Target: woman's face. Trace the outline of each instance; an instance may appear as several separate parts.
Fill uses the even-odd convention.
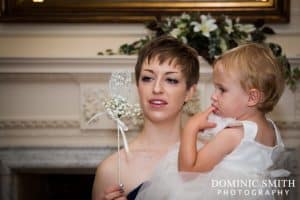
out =
[[[229,117],[239,119],[243,119],[246,113],[248,107],[248,103],[249,95],[242,89],[240,81],[238,75],[236,74],[225,71],[223,66],[221,62],[217,62],[214,68],[213,73],[213,81],[215,88],[215,90],[211,97],[212,105],[215,109],[214,113],[223,117]]]
[[[140,103],[144,113],[145,117],[151,121],[156,122],[161,122],[180,117],[180,112],[185,101],[192,97],[193,93],[193,86],[188,91],[186,83],[186,79],[181,71],[181,67],[177,66],[173,63],[169,63],[169,60],[161,64],[160,65],[157,58],[153,58],[149,63],[145,62],[142,67],[138,85],[138,91],[140,99]]]

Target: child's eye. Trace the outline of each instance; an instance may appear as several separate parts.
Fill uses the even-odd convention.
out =
[[[215,89],[221,92],[222,93],[226,92],[226,89],[225,88],[221,86],[215,85]]]
[[[141,79],[143,82],[150,82],[153,78],[149,76],[142,76]]]
[[[219,90],[223,93],[227,91],[222,87],[219,87]]]
[[[171,78],[167,78],[167,82],[173,84],[177,84],[179,81],[177,79]]]

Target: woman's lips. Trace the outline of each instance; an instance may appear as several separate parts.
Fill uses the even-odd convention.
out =
[[[149,99],[150,106],[155,108],[159,108],[163,107],[168,104],[165,100],[159,99],[151,99],[150,101]]]

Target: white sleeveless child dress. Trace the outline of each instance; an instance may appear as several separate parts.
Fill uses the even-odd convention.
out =
[[[279,177],[288,176],[289,172],[283,169],[273,169],[274,164],[279,158],[284,151],[284,146],[279,131],[273,122],[269,120],[274,128],[276,135],[276,145],[273,147],[269,147],[256,142],[255,139],[257,132],[257,126],[254,122],[248,121],[241,121],[244,131],[244,136],[239,145],[209,172],[205,173],[177,172],[179,143],[175,146],[159,164],[155,170],[153,175],[150,180],[144,183],[137,196],[136,199],[141,200],[211,200],[235,199],[237,200],[246,199],[273,199],[276,194],[272,193],[272,181],[274,177]],[[222,120],[221,124],[217,119],[216,123],[219,125],[215,128],[219,133],[220,124],[222,128],[226,127],[233,120]],[[197,148],[201,148],[203,144],[199,143]]]

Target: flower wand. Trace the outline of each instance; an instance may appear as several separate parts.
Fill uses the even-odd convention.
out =
[[[129,149],[127,140],[125,132],[129,129],[122,120],[125,119],[130,119],[135,117],[140,116],[140,110],[137,104],[130,104],[126,95],[130,94],[131,73],[127,72],[117,72],[113,73],[109,82],[110,89],[110,93],[111,93],[110,97],[105,99],[103,103],[104,108],[103,112],[96,113],[87,123],[89,124],[97,119],[103,115],[106,115],[117,124],[117,135],[118,167],[118,184],[122,187],[124,186],[121,182],[121,168],[120,145],[120,134],[122,138],[126,155],[129,155]]]

